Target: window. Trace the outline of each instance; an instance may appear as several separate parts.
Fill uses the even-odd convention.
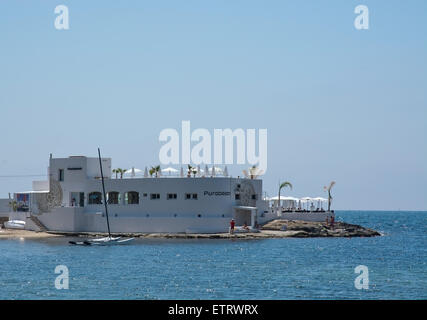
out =
[[[59,181],[64,181],[64,169],[59,169],[58,178]]]
[[[125,203],[126,205],[130,205],[139,204],[139,193],[134,191],[130,191],[130,192],[125,193]]]
[[[102,204],[102,194],[99,192],[90,192],[88,198],[88,204],[91,205],[98,205]]]
[[[235,195],[235,200],[240,200],[240,195],[241,194],[237,193]]]
[[[255,194],[253,195],[252,196],[252,200],[257,200],[257,195]]]
[[[197,200],[198,198],[198,194],[196,193],[192,194],[188,193],[185,194],[185,199],[187,200],[194,199],[192,200]]]
[[[151,200],[155,200],[160,199],[160,194],[150,194],[150,198]]]
[[[114,192],[108,192],[107,195],[107,203],[110,204],[120,204],[121,202],[121,196],[119,192]]]
[[[149,195],[147,193],[143,193],[143,197],[147,197]]]
[[[177,199],[177,194],[167,194],[167,200],[170,200]]]

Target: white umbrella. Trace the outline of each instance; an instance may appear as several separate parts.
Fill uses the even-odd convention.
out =
[[[207,164],[205,167],[205,176],[208,176],[209,174],[209,170]]]
[[[325,201],[323,202],[329,201],[327,199],[320,197],[315,197],[317,198],[313,198],[312,200],[319,201]]]
[[[328,200],[324,198],[320,197],[313,198],[314,201],[318,201],[317,207],[323,210],[322,202],[327,202]]]
[[[214,178],[215,176],[215,167],[212,167],[211,169],[211,173]]]
[[[293,201],[297,201],[300,199],[292,197],[281,196],[280,199],[281,201],[291,200]],[[279,199],[279,198],[280,197],[277,196],[269,198],[269,200],[274,201],[278,201]]]
[[[213,169],[215,172],[219,172],[218,173],[223,171],[220,167],[216,166],[212,166],[214,167],[210,168],[211,172]]]
[[[165,173],[169,173],[170,176],[171,174],[172,173],[176,173],[179,171],[171,167],[169,167],[161,170],[161,171]]]
[[[133,166],[131,170],[126,172],[125,174],[127,174],[131,176],[132,177],[136,177],[134,176],[138,173],[141,173],[142,171],[142,170],[134,168]]]
[[[307,211],[309,208],[309,202],[313,201],[314,200],[310,197],[304,197],[300,199],[301,202],[302,200],[302,202],[307,204]]]
[[[180,172],[180,176],[183,177],[184,177],[184,172],[182,167],[181,166]]]
[[[202,172],[204,172],[200,169],[200,165],[198,165],[197,168],[197,176],[200,177],[201,173]]]
[[[225,166],[223,174],[225,177],[228,177],[228,171],[227,166]]]
[[[147,167],[145,167],[144,174],[144,178],[147,178],[148,176],[148,171]]]
[[[281,199],[291,201],[298,201],[299,199],[298,198],[287,196],[289,197],[281,197]]]

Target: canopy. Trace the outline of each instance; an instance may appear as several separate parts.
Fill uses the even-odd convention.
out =
[[[165,173],[169,173],[169,175],[172,173],[177,173],[178,171],[178,170],[171,167],[170,167],[160,170]]]
[[[281,200],[290,201],[299,201],[299,198],[291,197],[281,197]]]
[[[199,164],[197,167],[197,172],[196,174],[199,178],[200,176],[203,171],[203,169],[202,171]]]
[[[138,173],[141,173],[142,171],[142,170],[134,168],[133,166],[132,169],[125,172],[125,175],[131,175],[131,177],[136,177],[134,176]]]
[[[296,201],[300,200],[298,198],[292,197],[281,196],[280,199],[280,201],[284,201],[289,200]],[[268,200],[273,201],[278,201],[280,197],[276,196],[275,197],[267,198]]]
[[[317,198],[313,198],[312,200],[317,201],[325,201],[325,202],[329,200],[321,197],[315,197]]]

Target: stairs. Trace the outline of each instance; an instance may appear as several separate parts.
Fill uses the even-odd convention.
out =
[[[30,215],[30,218],[33,223],[43,232],[48,231],[48,230],[44,224],[36,217],[32,215]]]

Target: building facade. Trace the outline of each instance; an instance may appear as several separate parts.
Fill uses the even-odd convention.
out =
[[[112,233],[204,233],[227,232],[230,220],[234,217],[237,225],[254,226],[263,220],[268,212],[268,204],[262,200],[262,180],[218,176],[138,178],[112,179],[111,159],[105,157],[102,161],[106,192],[106,199],[103,197],[99,159],[79,156],[66,158],[50,158],[49,173],[48,190],[34,190],[28,194],[28,211],[20,214],[25,216],[27,229],[40,229],[41,226],[50,231],[81,232],[106,232],[107,228],[104,201],[108,204],[110,226]],[[20,193],[16,193],[15,198],[23,197]]]

